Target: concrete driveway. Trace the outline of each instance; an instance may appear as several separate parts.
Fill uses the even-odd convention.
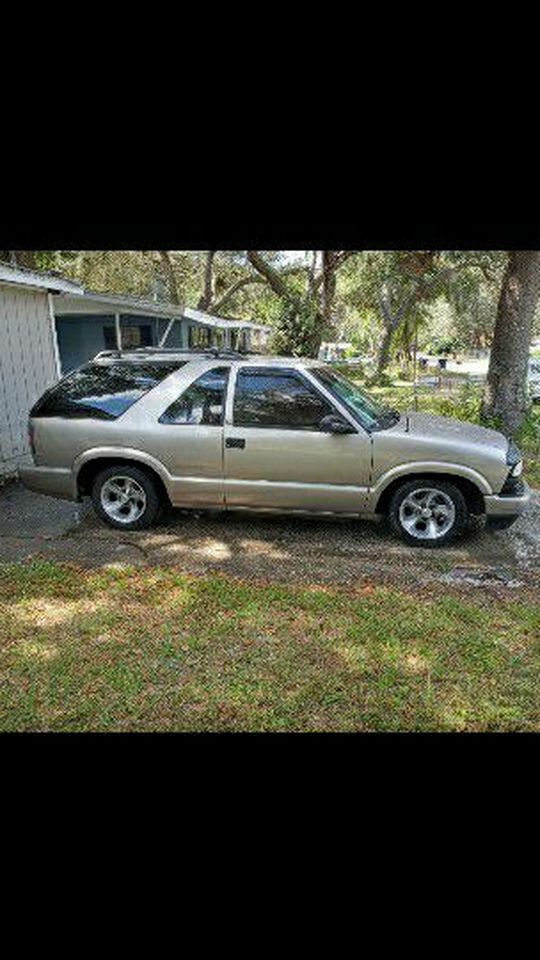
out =
[[[0,560],[23,561],[39,558],[55,559],[92,567],[114,564],[152,565],[175,564],[184,572],[198,574],[214,570],[236,577],[287,582],[350,584],[371,580],[424,584],[432,581],[511,585],[533,581],[540,576],[540,493],[536,492],[527,512],[509,531],[496,533],[483,530],[470,534],[453,548],[433,551],[409,548],[389,535],[383,524],[377,522],[258,516],[237,513],[200,515],[171,509],[160,525],[148,531],[125,533],[108,528],[95,517],[88,501],[80,505],[35,495],[13,482],[0,490]]]

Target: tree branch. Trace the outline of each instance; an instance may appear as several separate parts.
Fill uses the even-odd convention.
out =
[[[280,297],[286,299],[291,299],[291,294],[287,286],[279,272],[274,269],[257,251],[247,251],[248,260],[257,271],[267,282],[273,291]]]
[[[327,258],[326,268],[314,280],[313,287],[314,293],[320,288],[326,273],[329,274],[335,273],[350,257],[357,253],[357,251],[324,251],[322,256]]]
[[[210,303],[206,309],[211,309],[219,312],[240,289],[247,285],[261,283],[266,283],[266,279],[261,276],[251,276],[242,278],[231,285],[231,287],[223,294],[219,300],[214,303]]]
[[[260,274],[254,274],[242,278],[234,282],[228,290],[215,302],[210,302],[205,309],[211,309],[218,312],[224,308],[238,291],[244,287],[253,284],[266,284],[270,285],[267,276]],[[304,266],[289,267],[280,272],[279,277],[287,276],[305,271],[307,268]],[[290,295],[287,289],[287,296],[291,296]]]

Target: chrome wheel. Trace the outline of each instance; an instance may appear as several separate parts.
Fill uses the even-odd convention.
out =
[[[399,520],[404,530],[411,536],[420,540],[436,540],[447,534],[454,524],[456,517],[455,505],[449,495],[440,489],[426,487],[413,490],[403,499],[399,509]]]
[[[146,493],[140,484],[133,478],[119,475],[112,477],[105,481],[101,489],[100,498],[102,508],[109,517],[119,523],[131,523],[139,519],[145,513],[147,502]]]

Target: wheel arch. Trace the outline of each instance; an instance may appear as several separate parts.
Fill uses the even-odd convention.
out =
[[[74,467],[78,497],[90,496],[93,482],[98,473],[107,468],[119,464],[135,467],[146,473],[154,482],[161,498],[165,504],[171,504],[166,477],[166,472],[162,466],[146,455],[139,455],[137,451],[125,450],[121,451],[101,450],[85,456]]]
[[[410,473],[402,473],[388,482],[378,496],[374,510],[376,514],[385,513],[396,490],[404,484],[414,480],[444,481],[451,483],[461,491],[472,514],[480,515],[485,513],[484,494],[479,485],[469,478],[457,473],[425,470],[416,470]]]

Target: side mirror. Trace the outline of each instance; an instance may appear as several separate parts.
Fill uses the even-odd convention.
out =
[[[336,434],[349,434],[355,432],[354,428],[344,419],[338,415],[334,414],[331,414],[324,417],[320,422],[319,427],[321,432]]]

